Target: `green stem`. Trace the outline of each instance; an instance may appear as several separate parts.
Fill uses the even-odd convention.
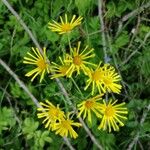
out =
[[[78,86],[73,78],[71,76],[71,79],[76,88],[82,97],[83,99],[83,94]]]
[[[108,103],[108,91],[106,91],[105,98],[106,103]]]
[[[72,50],[71,45],[69,34],[68,32],[67,37],[69,45],[70,53],[71,55],[71,48]]]

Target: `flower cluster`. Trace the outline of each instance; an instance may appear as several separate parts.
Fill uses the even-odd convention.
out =
[[[56,108],[52,103],[47,100],[46,101],[45,103],[40,102],[40,103],[42,107],[40,108],[38,108],[39,113],[37,114],[38,118],[44,118],[43,122],[41,123],[45,124],[45,128],[47,128],[52,131],[55,131],[55,133],[60,135],[61,136],[65,136],[67,137],[69,133],[70,135],[70,137],[75,138],[79,137],[78,136],[78,135],[74,130],[72,127],[73,126],[80,127],[81,125],[82,124],[72,121],[74,120],[69,119],[69,114],[70,116],[69,112],[66,116],[64,112],[65,111],[62,111],[59,107],[59,105],[58,104]]]
[[[59,34],[65,34],[68,36],[68,40],[70,51],[67,53],[63,53],[63,56],[58,56],[60,63],[50,62],[47,58],[46,54],[46,50],[44,47],[43,52],[36,48],[31,48],[34,54],[28,53],[28,57],[24,57],[23,63],[28,64],[34,65],[37,67],[30,71],[25,75],[29,77],[32,76],[31,81],[32,81],[40,74],[40,82],[42,81],[45,73],[51,73],[50,78],[53,79],[61,77],[72,78],[75,76],[73,75],[80,76],[80,73],[84,75],[86,80],[84,90],[88,90],[92,96],[89,98],[81,101],[77,106],[78,114],[77,116],[78,118],[83,116],[83,119],[87,118],[87,120],[92,124],[92,115],[96,116],[99,123],[98,129],[108,130],[110,133],[112,130],[117,131],[119,130],[119,126],[123,126],[124,122],[127,118],[126,116],[128,112],[124,102],[119,104],[117,100],[113,100],[110,98],[106,101],[101,97],[105,94],[113,93],[120,94],[122,87],[120,83],[121,79],[120,75],[116,71],[114,67],[108,63],[106,64],[101,62],[98,64],[92,63],[95,56],[94,49],[89,47],[88,45],[84,46],[81,41],[77,41],[76,46],[72,46],[70,42],[69,37],[70,32],[75,28],[80,25],[83,18],[80,15],[78,18],[74,14],[70,22],[68,21],[68,17],[65,13],[65,20],[60,16],[60,22],[53,21],[48,23],[48,27],[50,30]],[[38,118],[44,118],[43,123],[46,126],[44,127],[62,136],[66,136],[70,135],[70,137],[75,138],[78,136],[72,126],[80,127],[82,125],[70,119],[70,113],[66,114],[59,108],[59,104],[55,107],[50,101],[46,100],[46,103],[40,103],[42,107],[38,109]]]
[[[96,96],[89,99],[85,100],[76,106],[78,106],[79,113],[78,116],[79,118],[83,113],[83,116],[84,120],[87,116],[89,122],[91,123],[92,122],[91,113],[93,112],[100,121],[100,125],[99,125],[98,129],[108,130],[109,132],[113,131],[111,129],[112,127],[114,131],[118,131],[119,130],[119,125],[122,126],[124,126],[124,125],[123,121],[127,119],[126,115],[128,112],[124,102],[120,104],[116,104],[117,100],[113,101],[111,98],[107,104],[105,100],[102,100],[101,96],[99,95]],[[119,123],[119,124],[120,125],[116,124]]]

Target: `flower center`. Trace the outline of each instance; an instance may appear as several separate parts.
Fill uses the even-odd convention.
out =
[[[94,71],[96,72],[92,73],[92,79],[95,81],[97,81],[103,78],[103,73],[100,71]]]
[[[68,72],[69,66],[63,66],[61,67],[60,68],[60,72],[64,75],[66,75],[67,70]]]
[[[62,121],[62,126],[68,130],[69,128],[70,130],[70,121],[69,120],[66,120]]]
[[[55,108],[50,108],[49,113],[49,115],[54,117],[58,117],[59,113],[57,109]]]
[[[82,61],[81,56],[78,55],[73,58],[73,63],[76,65],[80,66],[82,63]]]
[[[37,62],[37,66],[38,66],[40,70],[44,70],[45,69],[47,64],[46,63],[44,60],[45,59],[40,58]]]
[[[113,107],[111,106],[107,106],[105,111],[105,115],[108,117],[113,117],[115,115],[115,111]]]
[[[64,24],[62,26],[62,31],[67,32],[69,32],[72,28],[70,24],[68,23]]]
[[[87,109],[88,108],[89,109],[93,107],[94,103],[91,101],[86,101],[85,105]]]

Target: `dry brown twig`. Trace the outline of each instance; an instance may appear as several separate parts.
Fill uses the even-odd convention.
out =
[[[150,36],[150,32],[148,32],[144,38],[144,39],[137,49],[130,54],[127,58],[127,59],[122,62],[119,66],[119,67],[124,65],[137,53],[143,46],[147,40]]]
[[[133,146],[137,143],[140,137],[140,132],[138,131],[137,133],[130,144],[128,146],[127,150],[132,150]],[[147,107],[147,108],[144,112],[142,117],[140,121],[140,125],[142,126],[150,110],[150,103]]]
[[[103,19],[102,8],[103,0],[98,0],[98,12],[100,20],[100,26],[101,24],[100,28],[101,27],[100,31],[101,30],[102,41],[103,45],[104,61],[106,64],[107,62],[107,57],[106,44],[106,38],[105,31],[105,27]]]
[[[6,91],[6,88],[3,89],[1,86],[0,88],[3,92],[5,96],[6,94],[6,98],[13,112],[13,115],[15,119],[18,124],[20,129],[21,129],[21,122],[17,115],[15,110],[12,105],[11,101],[10,97],[11,99],[11,95]]]
[[[123,25],[124,22],[130,19],[130,18],[135,16],[139,14],[146,9],[150,7],[150,2],[146,3],[145,5],[143,5],[140,7],[134,10],[126,15],[122,17],[118,24],[120,24],[118,26],[118,30],[116,34],[117,35],[119,35],[122,29]]]

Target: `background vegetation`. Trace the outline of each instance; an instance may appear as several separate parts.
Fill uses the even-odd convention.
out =
[[[123,88],[120,96],[114,95],[118,100],[126,102],[129,110],[128,119],[125,126],[121,128],[119,132],[108,133],[103,131],[97,131],[95,125],[91,126],[87,124],[95,137],[105,150],[134,149],[139,149],[144,150],[149,149],[150,145],[150,64],[150,4],[149,0],[115,0],[103,1],[103,6],[102,8],[104,24],[104,31],[101,31],[101,27],[98,4],[98,0],[21,0],[10,0],[12,6],[18,13],[38,40],[41,46],[47,47],[48,57],[54,61],[58,62],[58,55],[61,55],[62,50],[66,50],[67,36],[60,36],[52,32],[48,28],[48,22],[53,19],[58,20],[60,15],[69,14],[70,18],[74,14],[83,16],[83,22],[78,31],[72,32],[71,37],[72,43],[81,40],[85,45],[87,44],[94,48],[96,53],[96,62],[104,59],[102,37],[102,32],[105,32],[106,42],[107,60],[118,69],[122,77],[122,82]],[[22,90],[14,79],[0,65],[0,149],[15,149],[49,149],[53,150],[62,149],[69,149],[62,138],[46,130],[36,116],[36,107],[28,95]],[[40,101],[48,99],[55,103],[64,104],[64,98],[56,82],[48,77],[40,84],[38,79],[31,83],[29,79],[23,75],[31,69],[22,64],[23,58],[26,54],[34,45],[32,41],[21,25],[2,2],[0,0],[0,58],[7,63],[10,67],[26,85],[35,97]],[[70,139],[70,143],[77,149],[81,150],[88,149],[97,149],[85,132],[83,128],[78,130],[79,137],[76,140]],[[80,100],[80,94],[71,81],[62,78],[61,81],[66,88],[72,100],[76,101]],[[84,87],[84,78],[79,79],[75,79],[83,91]],[[84,92],[85,95],[89,93]]]

